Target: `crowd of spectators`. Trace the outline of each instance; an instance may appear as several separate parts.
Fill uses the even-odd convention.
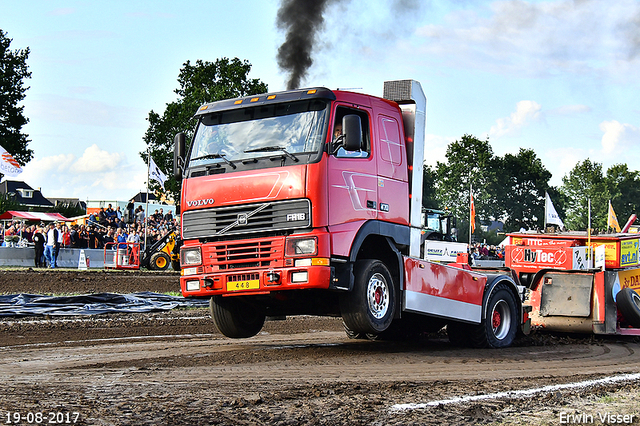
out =
[[[504,247],[493,245],[489,245],[482,243],[476,243],[471,245],[470,251],[471,257],[475,260],[504,260]]]
[[[145,227],[145,214],[144,209],[141,205],[125,217],[119,208],[113,209],[110,203],[107,208],[101,208],[98,213],[90,215],[85,225],[76,227],[77,240],[71,236],[71,247],[103,249],[107,244],[116,242],[120,243],[125,242],[144,243]],[[146,225],[146,244],[150,245],[162,238],[165,234],[178,226],[177,219],[173,217],[171,212],[164,213],[162,207],[147,218]]]
[[[114,210],[110,203],[107,208],[102,208],[96,213],[91,213],[84,224],[67,225],[64,223],[58,222],[54,224],[59,241],[59,247],[68,248],[78,248],[101,249],[110,243],[120,243],[127,242],[144,243],[145,227],[145,215],[144,208],[140,206],[125,216],[118,206]],[[31,225],[20,221],[6,222],[2,235],[4,246],[23,247],[38,245],[37,233],[45,236],[50,226],[43,223]],[[150,245],[162,238],[165,234],[175,228],[179,232],[178,221],[169,210],[166,214],[161,207],[148,217],[146,224],[146,244]]]

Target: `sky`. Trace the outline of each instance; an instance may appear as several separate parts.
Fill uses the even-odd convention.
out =
[[[626,163],[632,171],[640,168],[640,0],[473,1],[469,0],[329,0],[312,54],[313,63],[301,85],[346,89],[381,96],[385,80],[410,79],[419,80],[428,99],[425,149],[427,165],[445,160],[446,146],[466,134],[489,140],[495,155],[517,154],[520,148],[533,149],[553,176],[550,183],[556,187],[577,163],[587,159],[603,164],[603,170],[616,163]],[[18,179],[41,191],[45,197],[71,197],[83,200],[127,200],[146,187],[147,167],[140,155],[146,148],[143,139],[150,110],[162,114],[167,103],[176,101],[177,76],[184,63],[237,57],[252,63],[251,77],[267,83],[271,92],[286,90],[288,74],[277,66],[276,55],[286,36],[276,23],[280,1],[217,0],[181,2],[156,0],[94,2],[90,1],[33,0],[26,2],[0,0],[0,27],[12,41],[11,50],[30,48],[27,64],[32,74],[23,104],[25,116],[31,121],[22,129],[28,135],[34,156]]]

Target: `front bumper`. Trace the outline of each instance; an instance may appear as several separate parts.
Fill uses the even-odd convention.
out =
[[[331,266],[307,266],[305,267],[290,267],[263,269],[255,269],[235,270],[223,273],[184,275],[180,278],[180,282],[182,293],[185,297],[210,297],[215,295],[236,294],[263,294],[274,291],[309,289],[329,289],[333,274]]]

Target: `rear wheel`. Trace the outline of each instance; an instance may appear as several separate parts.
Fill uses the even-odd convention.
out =
[[[367,339],[366,333],[362,333],[356,332],[352,330],[343,322],[343,326],[346,334],[350,339]]]
[[[514,340],[518,329],[517,312],[517,305],[516,300],[513,294],[505,284],[498,284],[493,290],[489,298],[485,317],[481,324],[472,327],[474,329],[471,335],[472,342],[474,346],[482,348],[500,348],[510,346]]]
[[[170,256],[163,252],[156,252],[151,256],[150,261],[150,269],[155,270],[166,270],[171,262]]]
[[[376,334],[383,332],[389,327],[395,314],[396,298],[396,290],[389,270],[381,261],[372,259],[357,261],[354,268],[355,281],[353,290],[342,295],[340,299],[340,306],[343,319],[346,326],[355,333]]]
[[[640,296],[637,292],[630,288],[625,288],[617,293],[616,300],[618,309],[626,321],[633,327],[640,328]]]
[[[262,329],[265,321],[266,315],[263,309],[246,301],[240,296],[231,297],[213,296],[210,301],[210,312],[214,322],[219,331],[226,336],[232,338],[246,338],[254,336]]]

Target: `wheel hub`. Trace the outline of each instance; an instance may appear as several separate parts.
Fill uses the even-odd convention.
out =
[[[493,314],[492,324],[494,329],[496,329],[500,326],[501,322],[501,316],[500,312],[496,311],[494,311]]]
[[[504,300],[499,300],[493,307],[491,314],[491,324],[494,336],[499,340],[504,339],[509,333],[510,326],[511,320],[511,312],[508,303]]]
[[[387,282],[384,276],[380,273],[376,273],[371,276],[368,283],[367,295],[369,310],[373,317],[377,319],[383,318],[386,314],[389,308],[389,290]]]

